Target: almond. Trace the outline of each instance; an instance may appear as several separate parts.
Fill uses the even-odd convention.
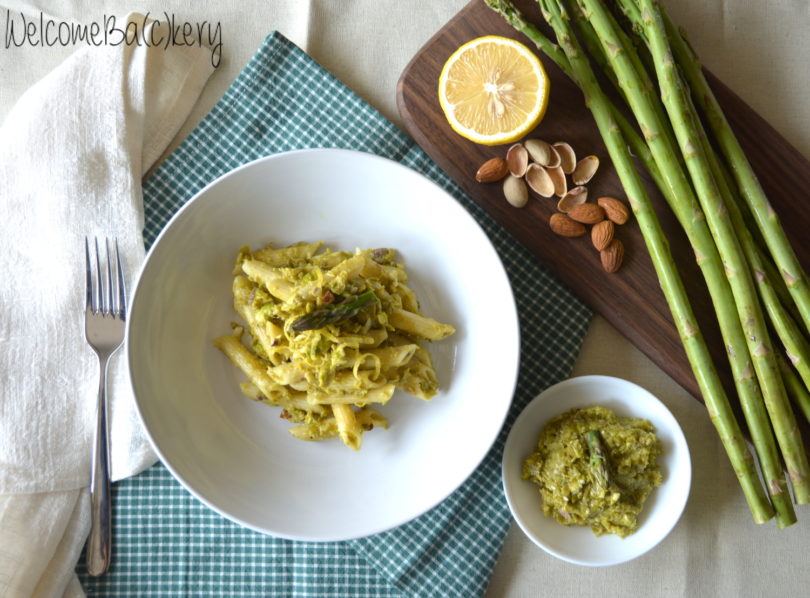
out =
[[[581,223],[571,219],[567,214],[555,213],[551,215],[549,222],[549,226],[554,233],[561,236],[570,237],[578,237],[583,235],[587,232],[585,226]]]
[[[601,197],[597,199],[597,204],[603,208],[608,219],[619,225],[626,223],[629,217],[629,208],[621,201],[612,197]]]
[[[506,160],[500,157],[495,157],[483,163],[476,173],[475,177],[478,182],[485,183],[495,182],[503,178],[509,171]]]
[[[604,220],[592,226],[591,233],[591,239],[595,248],[600,251],[604,250],[613,239],[614,235],[614,223],[609,220]]]
[[[568,216],[575,221],[585,224],[595,224],[605,219],[605,212],[603,208],[596,204],[590,203],[583,203],[573,206],[568,212]]]
[[[611,273],[615,272],[621,267],[624,255],[624,247],[622,243],[619,239],[614,238],[600,253],[600,257],[602,266],[605,271]]]

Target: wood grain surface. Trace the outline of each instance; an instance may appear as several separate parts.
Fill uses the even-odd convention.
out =
[[[562,283],[605,318],[660,367],[698,399],[700,395],[636,222],[617,227],[616,235],[626,246],[625,264],[616,274],[603,272],[599,257],[587,236],[569,240],[550,233],[547,220],[556,209],[556,201],[535,196],[524,209],[515,209],[504,200],[500,184],[478,184],[473,177],[480,164],[493,156],[504,156],[508,146],[487,147],[472,143],[452,131],[441,112],[437,97],[438,76],[445,61],[460,45],[479,36],[491,34],[513,37],[534,49],[534,44],[510,26],[480,0],[473,0],[428,41],[403,71],[397,87],[397,104],[407,130],[419,145],[483,208],[557,276]],[[810,248],[807,191],[810,187],[810,163],[749,106],[709,73],[709,79],[787,232],[805,269],[810,268]],[[579,89],[545,55],[537,51],[551,80],[550,104],[544,120],[527,138],[539,138],[550,142],[567,141],[575,148],[578,158],[593,153],[601,159],[601,168],[589,186],[589,198],[609,195],[625,199],[623,190]],[[694,309],[725,384],[732,387],[723,345],[703,280],[685,236],[646,172],[639,167],[669,240]],[[517,1],[518,7],[551,38],[551,34],[534,2]]]

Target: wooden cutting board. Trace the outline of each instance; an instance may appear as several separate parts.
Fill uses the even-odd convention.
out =
[[[615,274],[603,272],[598,255],[587,236],[574,239],[561,238],[551,233],[546,222],[556,209],[556,200],[535,198],[523,209],[512,208],[503,198],[501,184],[478,184],[473,177],[480,164],[493,156],[504,156],[508,146],[486,147],[469,142],[451,130],[442,113],[437,98],[437,82],[443,63],[462,44],[481,35],[495,34],[515,38],[534,49],[533,43],[515,30],[480,0],[473,0],[427,42],[402,73],[397,89],[398,108],[408,131],[418,144],[480,205],[557,276],[574,293],[605,318],[674,379],[700,400],[700,395],[637,225],[633,221],[617,229],[617,236],[626,244],[625,265]],[[786,230],[805,269],[810,268],[810,202],[806,199],[810,184],[810,163],[763,119],[731,91],[709,73],[710,81]],[[551,142],[562,140],[572,144],[579,158],[592,153],[601,159],[601,168],[589,186],[589,198],[610,195],[624,199],[623,190],[579,89],[545,55],[537,51],[551,80],[550,104],[544,120],[527,138],[536,137]],[[722,342],[704,283],[686,238],[646,172],[641,169],[703,331],[725,383],[733,389]],[[553,40],[535,2],[517,1],[518,7]]]

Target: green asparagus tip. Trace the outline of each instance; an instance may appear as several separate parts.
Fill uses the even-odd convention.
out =
[[[597,430],[591,430],[586,435],[586,442],[588,446],[590,454],[590,465],[596,484],[602,488],[607,489],[609,482],[609,478],[607,456],[604,449],[600,434]]]
[[[499,14],[511,25],[516,28],[521,29],[527,25],[522,15],[510,0],[485,0],[485,4],[490,8]]]
[[[311,312],[300,317],[293,321],[290,327],[294,332],[299,332],[321,328],[331,324],[335,324],[348,319],[357,314],[363,306],[376,299],[376,294],[370,290],[361,294],[346,302],[326,306],[316,309]]]

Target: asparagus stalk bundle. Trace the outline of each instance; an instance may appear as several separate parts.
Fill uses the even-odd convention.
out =
[[[737,475],[755,521],[761,523],[775,516],[780,528],[796,522],[790,491],[796,504],[810,503],[810,467],[788,394],[794,399],[803,417],[810,417],[810,345],[808,341],[810,306],[807,278],[706,80],[693,49],[654,0],[538,0],[543,16],[555,34],[557,45],[521,14],[509,0],[485,0],[487,5],[527,36],[581,88],[633,208],[709,413]],[[706,284],[725,345],[738,399],[768,493],[764,492],[751,455],[707,351],[688,346],[695,341],[682,328],[686,321],[703,344],[677,273],[655,213],[630,160],[627,145],[648,170],[691,243]],[[619,91],[635,120],[641,135],[604,93],[576,36],[571,21],[592,59]],[[703,128],[703,120],[709,123],[710,132]],[[715,154],[713,142],[720,148],[720,155]]]
[[[800,503],[810,503],[810,467],[773,350],[763,312],[757,296],[749,263],[745,257],[727,207],[712,170],[705,143],[701,141],[701,126],[696,117],[689,94],[673,61],[670,47],[657,6],[650,0],[641,0],[642,17],[662,89],[666,89],[662,96],[688,167],[724,262],[741,321],[744,327],[753,363],[793,487],[796,501]]]

